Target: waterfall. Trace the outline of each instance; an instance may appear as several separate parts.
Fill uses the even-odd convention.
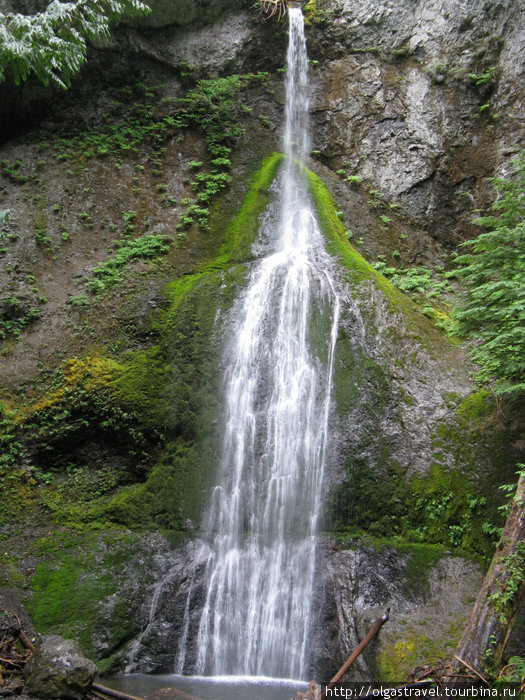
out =
[[[284,141],[287,158],[281,172],[278,223],[271,232],[268,254],[253,266],[246,288],[234,309],[235,324],[227,330],[231,339],[226,350],[228,360],[224,383],[224,433],[217,485],[213,488],[204,525],[205,535],[212,552],[207,565],[205,600],[197,636],[198,656],[195,670],[198,675],[260,675],[305,679],[309,673],[308,644],[314,618],[312,600],[315,572],[316,544],[327,444],[332,370],[340,304],[329,271],[331,267],[310,199],[302,162],[309,152],[307,60],[303,17],[300,8],[290,6]]]

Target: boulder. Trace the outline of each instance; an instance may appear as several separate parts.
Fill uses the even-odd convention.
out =
[[[84,698],[95,677],[96,667],[94,663],[85,657],[76,642],[64,639],[57,635],[42,636],[40,643],[32,657],[26,666],[24,673],[27,689],[31,695],[44,698],[79,700]]]

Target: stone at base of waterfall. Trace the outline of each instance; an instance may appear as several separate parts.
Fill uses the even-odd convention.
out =
[[[94,679],[96,672],[96,665],[84,656],[76,642],[64,639],[57,635],[41,636],[40,643],[25,668],[24,675],[28,692],[37,697],[70,700],[82,700],[86,695]]]
[[[312,680],[309,684],[306,692],[297,691],[296,698],[292,698],[291,700],[321,700],[321,687],[319,686]]]

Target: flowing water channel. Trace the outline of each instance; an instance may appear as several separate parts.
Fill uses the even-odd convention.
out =
[[[198,631],[196,675],[272,676],[282,678],[306,678],[308,671],[308,643],[314,619],[312,601],[315,571],[316,542],[327,442],[331,378],[339,311],[338,298],[329,272],[330,264],[312,206],[302,163],[309,151],[308,112],[308,68],[302,11],[290,5],[284,145],[286,157],[280,179],[277,222],[271,231],[267,255],[254,265],[246,288],[234,311],[235,324],[229,331],[232,340],[226,350],[229,359],[225,377],[224,407],[225,425],[219,476],[210,498],[204,530],[211,552],[206,571],[207,591]],[[180,671],[184,666],[185,649],[179,649],[177,665]]]

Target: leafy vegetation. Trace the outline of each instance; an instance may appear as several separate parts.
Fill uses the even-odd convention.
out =
[[[168,102],[164,102],[160,97],[162,86],[147,86],[141,82],[117,89],[111,93],[111,106],[102,117],[101,125],[91,130],[66,136],[58,136],[54,134],[48,134],[59,160],[64,160],[94,158],[104,158],[109,155],[122,156],[136,153],[140,145],[148,138],[152,143],[152,164],[157,167],[162,164],[159,160],[161,147],[167,136],[173,134],[174,129],[186,126],[183,122],[172,114],[166,114],[166,107],[170,106]],[[10,167],[9,177],[16,176],[18,168]],[[136,168],[143,170],[143,165]]]
[[[217,208],[212,219],[213,230],[224,234],[224,242],[214,258],[200,265],[194,274],[181,276],[165,289],[167,305],[155,319],[155,328],[162,338],[159,343],[145,350],[129,351],[119,361],[102,354],[67,359],[44,392],[29,402],[0,407],[0,523],[43,520],[79,529],[107,527],[110,522],[133,528],[161,526],[173,530],[183,530],[187,519],[198,520],[203,486],[213,460],[209,446],[201,447],[202,434],[213,426],[217,410],[218,355],[212,336],[218,309],[229,309],[245,273],[244,262],[256,235],[259,219],[270,198],[269,188],[283,157],[275,153],[264,161],[236,217],[226,208]],[[93,281],[111,286],[124,272],[126,264],[140,254],[162,255],[163,237],[144,236],[134,239],[131,228],[140,216],[133,209],[122,213],[124,232],[115,259],[98,266],[101,270]],[[71,306],[85,307],[89,302],[85,295],[69,297]]]
[[[524,372],[525,368],[525,151],[512,161],[514,178],[491,178],[499,197],[492,207],[494,214],[477,218],[474,223],[488,230],[462,245],[472,250],[455,258],[459,269],[456,273],[464,282],[468,290],[468,297],[463,306],[454,312],[458,333],[470,340],[473,360],[481,366],[478,377],[483,382],[488,382],[494,377],[496,381],[495,392],[502,394],[519,394],[525,390]]]
[[[5,339],[10,336],[19,336],[22,330],[40,315],[38,309],[34,307],[27,307],[18,297],[9,297],[0,300],[0,339]]]
[[[14,14],[0,14],[0,81],[5,79],[7,71],[11,70],[14,82],[18,85],[34,75],[45,85],[52,83],[63,88],[69,87],[71,78],[80,68],[86,59],[87,47],[87,40],[102,39],[109,37],[111,23],[118,23],[123,16],[131,16],[149,12],[149,7],[139,0],[78,0],[68,3],[53,0],[44,11],[34,15]]]
[[[229,146],[245,131],[239,124],[240,113],[250,111],[242,102],[242,90],[254,81],[266,77],[266,72],[257,74],[233,75],[218,78],[198,80],[195,88],[177,101],[183,110],[180,116],[184,120],[203,129],[205,135],[209,153],[215,157],[228,156],[230,152]]]
[[[209,206],[214,198],[231,183],[231,152],[236,140],[246,131],[240,122],[241,115],[250,111],[243,101],[244,89],[268,76],[265,72],[198,80],[193,88],[180,98],[160,98],[161,86],[149,87],[141,83],[116,90],[112,108],[103,117],[102,124],[96,129],[67,137],[52,136],[52,142],[60,160],[102,158],[113,155],[121,158],[136,153],[144,141],[151,142],[150,160],[153,177],[161,177],[165,142],[181,129],[197,128],[204,132],[210,162],[191,160],[187,164],[191,174],[191,185],[196,199],[184,198],[180,203],[186,207],[178,222],[179,239],[184,237],[184,230],[196,223],[203,230],[208,230]],[[25,177],[20,171],[20,164],[4,164],[4,171],[11,179]],[[177,201],[166,194],[167,185],[159,183],[156,188],[164,204],[175,206]],[[126,222],[129,233],[133,228],[133,221],[131,217]],[[144,166],[135,164],[136,170],[144,171]],[[131,102],[131,106],[125,107],[122,102]],[[115,165],[119,170],[122,166],[118,161]]]
[[[116,255],[109,260],[96,266],[93,270],[94,279],[87,282],[86,287],[93,293],[99,293],[114,286],[122,279],[123,269],[129,262],[139,259],[153,259],[168,252],[169,248],[166,237],[161,235],[145,235],[136,239],[121,241]]]
[[[505,579],[505,585],[500,581],[498,590],[487,598],[489,602],[497,612],[500,620],[504,624],[508,622],[509,609],[511,609],[513,601],[518,595],[525,581],[525,543],[520,542],[512,552],[502,559],[500,563],[503,569],[511,572],[510,577]]]
[[[398,465],[388,465],[386,473],[378,477],[364,461],[350,459],[345,465],[347,479],[332,491],[328,510],[333,519],[330,525],[332,530],[361,538],[363,531],[377,537],[388,537],[393,542],[406,542],[432,544],[456,548],[486,557],[492,555],[493,537],[481,527],[488,519],[497,519],[497,512],[493,503],[489,503],[485,494],[479,491],[477,484],[466,484],[463,472],[444,469],[436,463],[428,476],[417,477],[407,481]]]
[[[197,204],[189,200],[188,207],[180,219],[178,226],[179,230],[187,228],[196,221],[201,229],[207,229],[209,212],[207,206],[214,197],[230,183],[231,177],[228,172],[231,166],[230,155],[233,144],[245,131],[240,122],[241,113],[251,111],[243,102],[243,90],[252,83],[267,78],[267,73],[259,73],[198,80],[194,88],[177,101],[182,110],[179,114],[179,119],[183,125],[192,125],[204,131],[208,153],[211,158],[208,172],[196,173],[191,184],[196,194]],[[200,170],[204,164],[200,161],[190,161],[189,168],[195,171]]]

